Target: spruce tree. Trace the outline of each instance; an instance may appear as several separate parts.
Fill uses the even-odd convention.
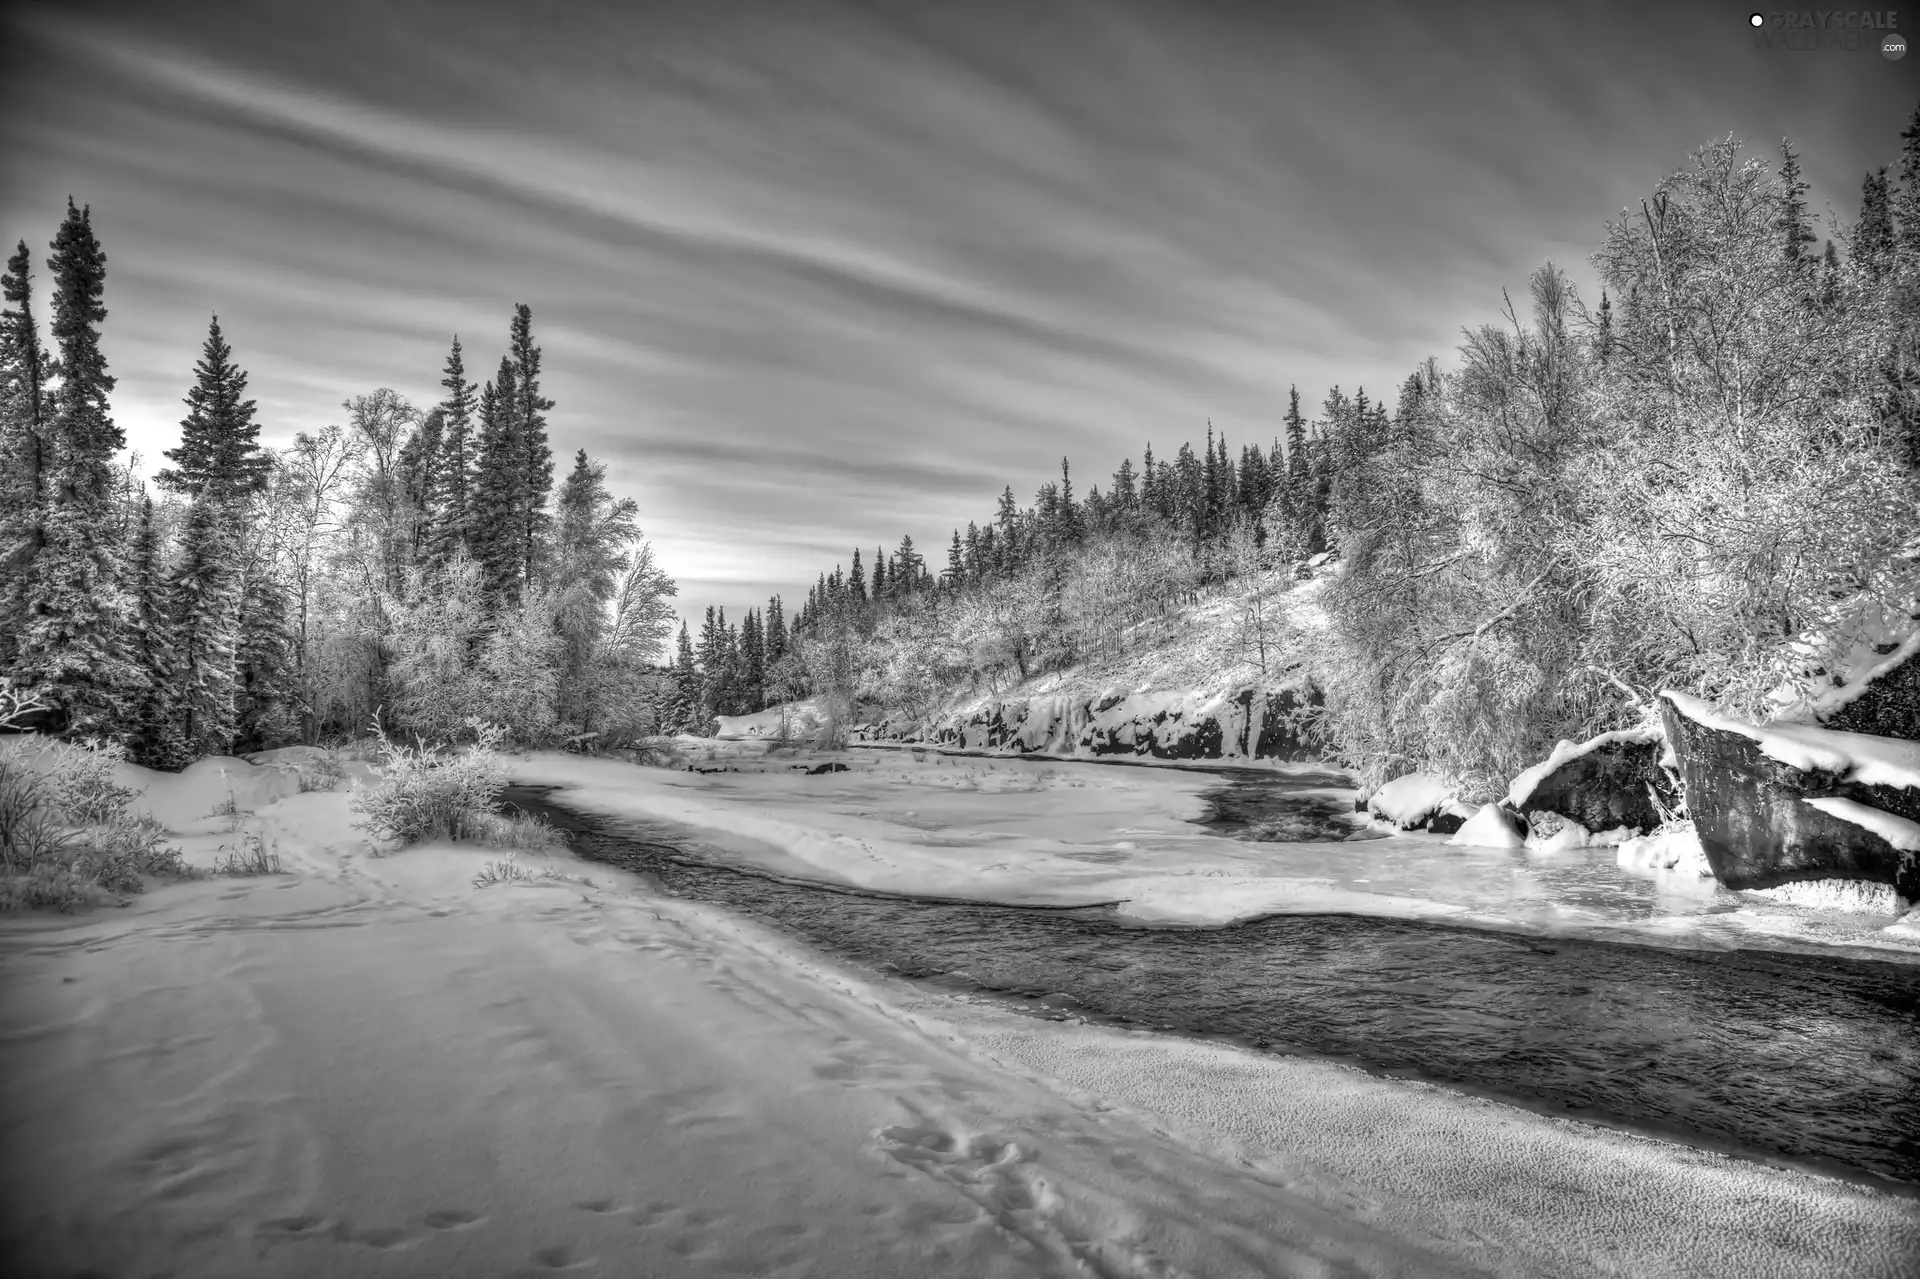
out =
[[[181,689],[175,701],[180,719],[180,738],[192,752],[223,755],[234,749],[240,729],[241,653],[246,650],[258,665],[251,672],[260,687],[246,705],[248,732],[256,736],[269,730],[272,712],[286,701],[280,673],[265,668],[291,665],[286,640],[285,595],[265,580],[265,568],[253,572],[251,609],[242,608],[249,594],[244,551],[247,500],[265,489],[271,464],[259,446],[254,401],[245,398],[247,374],[236,366],[215,316],[195,369],[195,382],[186,395],[181,444],[165,454],[174,465],[159,472],[156,482],[192,500],[180,557],[171,585],[172,617]]]
[[[405,512],[405,558],[411,566],[424,566],[432,559],[434,531],[442,522],[438,506],[439,484],[445,428],[445,410],[435,406],[409,436],[398,457],[398,476]]]
[[[515,528],[519,538],[521,586],[530,587],[537,574],[541,538],[547,522],[545,504],[553,484],[553,461],[547,433],[546,414],[555,404],[540,393],[541,349],[531,341],[531,309],[525,304],[517,304],[510,332],[511,383],[516,459],[521,472],[516,494]]]
[[[1908,263],[1920,265],[1920,105],[1917,105],[1907,129],[1901,133],[1902,149],[1900,168],[1901,187],[1895,209],[1897,217],[1900,256]]]
[[[1297,386],[1291,386],[1289,407],[1285,420],[1285,432],[1287,471],[1289,479],[1297,488],[1304,485],[1307,473],[1305,421],[1300,409],[1300,400]]]
[[[91,226],[90,210],[77,209],[69,198],[66,217],[53,240],[47,265],[54,282],[51,331],[58,351],[58,377],[45,442],[44,540],[27,581],[24,617],[15,660],[15,677],[25,686],[45,697],[68,727],[81,732],[110,732],[127,721],[143,683],[127,651],[133,604],[125,591],[123,555],[115,509],[114,455],[126,442],[110,414],[109,397],[115,383],[101,352],[99,327],[108,313],[102,304],[106,259]]]
[[[1072,544],[1079,542],[1083,531],[1080,514],[1075,502],[1071,485],[1068,458],[1062,456],[1062,476],[1058,516],[1058,537],[1063,543]]]
[[[766,662],[770,666],[779,661],[785,654],[787,646],[786,622],[783,613],[781,596],[775,595],[769,599],[765,619],[765,636]]]
[[[1774,226],[1780,236],[1784,256],[1789,266],[1797,269],[1810,264],[1812,259],[1807,247],[1817,242],[1809,221],[1806,198],[1810,185],[1802,180],[1799,161],[1787,140],[1783,139],[1781,146],[1783,161],[1779,174],[1782,184],[1780,210]]]
[[[237,727],[237,662],[241,584],[234,566],[240,550],[231,525],[214,500],[192,502],[182,535],[180,553],[170,586],[180,686],[176,700],[181,738],[195,754],[225,754],[231,751]]]
[[[965,559],[960,532],[956,527],[953,531],[948,554],[948,563],[944,575],[947,585],[956,588],[963,584],[965,577]]]
[[[192,758],[176,724],[174,700],[177,686],[176,645],[151,497],[144,496],[129,565],[133,611],[129,645],[132,658],[144,679],[129,719],[128,745],[130,756],[136,763],[159,769],[178,769]]]
[[[515,441],[511,362],[503,357],[496,379],[483,387],[480,398],[479,449],[471,495],[469,536],[490,602],[496,608],[518,601],[520,593],[521,550],[517,500],[523,481]]]
[[[289,595],[265,555],[249,555],[239,587],[237,645],[235,656],[235,750],[242,753],[266,749],[293,737],[300,708],[295,675],[294,646]]]
[[[862,565],[860,548],[856,547],[853,552],[850,576],[850,594],[855,601],[864,603],[868,597],[865,573]],[[876,599],[879,594],[876,588]]]
[[[469,494],[473,461],[475,396],[472,386],[466,381],[461,343],[456,334],[440,380],[448,395],[440,404],[444,425],[440,461],[435,483],[435,507],[439,516],[433,535],[434,560],[440,564],[450,560],[459,547],[469,548]]]
[[[1874,278],[1884,276],[1892,264],[1894,241],[1886,166],[1882,166],[1877,172],[1869,172],[1864,179],[1861,215],[1855,229],[1853,252],[1854,260]]]
[[[211,320],[200,360],[196,363],[196,380],[186,397],[188,416],[183,420],[181,445],[164,454],[174,465],[159,471],[155,480],[161,487],[194,499],[206,496],[221,502],[266,490],[271,462],[258,445],[259,425],[253,420],[255,401],[244,399],[248,376],[234,364],[216,314]]]
[[[29,581],[44,543],[51,434],[50,357],[43,344],[32,309],[30,252],[22,240],[0,281],[7,309],[0,316],[0,435],[0,668],[13,666],[28,605]]]

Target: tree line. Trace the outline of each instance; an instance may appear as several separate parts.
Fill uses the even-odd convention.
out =
[[[46,264],[54,282],[49,343],[32,308],[31,255],[22,241],[6,266],[0,343],[0,668],[10,685],[46,704],[39,728],[122,740],[136,761],[169,769],[201,757],[360,734],[377,720],[384,730],[448,741],[492,721],[531,741],[616,742],[655,733],[674,688],[661,659],[676,589],[640,536],[636,503],[608,491],[605,465],[579,451],[557,487],[530,307],[516,305],[497,372],[473,381],[457,336],[442,369],[443,399],[424,411],[386,387],[345,401],[346,423],[298,434],[287,449],[263,448],[247,375],[213,316],[186,397],[180,440],[148,489],[109,408],[114,382],[100,350],[106,259],[86,209],[69,204]]]
[[[856,697],[919,716],[964,687],[995,689],[1165,637],[1182,607],[1213,590],[1229,601],[1236,677],[1308,674],[1325,696],[1310,725],[1333,752],[1374,779],[1426,768],[1489,791],[1566,738],[1623,726],[1646,714],[1657,688],[1682,687],[1756,719],[1802,708],[1862,646],[1883,651],[1920,610],[1920,109],[1892,165],[1865,174],[1858,217],[1816,231],[1797,152],[1783,141],[1774,161],[1748,158],[1732,137],[1707,146],[1604,228],[1598,304],[1590,307],[1551,262],[1532,275],[1525,312],[1507,300],[1502,321],[1466,333],[1453,369],[1429,359],[1404,379],[1394,405],[1334,389],[1308,422],[1295,389],[1271,447],[1243,446],[1236,458],[1210,427],[1203,447],[1121,464],[1107,488],[1075,497],[1067,460],[1024,509],[1006,488],[992,519],[954,531],[943,570],[931,573],[911,547],[821,575],[791,622],[808,685],[849,714]],[[1308,638],[1287,591],[1306,558],[1332,551],[1338,567],[1313,602],[1326,619]]]

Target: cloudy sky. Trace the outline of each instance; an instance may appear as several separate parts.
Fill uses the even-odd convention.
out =
[[[953,525],[987,516],[1003,483],[1027,501],[1066,453],[1082,488],[1151,440],[1165,452],[1214,423],[1232,443],[1273,438],[1292,382],[1315,404],[1331,384],[1389,392],[1418,360],[1450,351],[1547,257],[1585,279],[1602,226],[1702,143],[1732,131],[1760,151],[1793,137],[1822,207],[1852,218],[1864,168],[1890,161],[1920,92],[1920,56],[1757,50],[1741,5],[1322,5],[941,0],[569,3],[157,0],[117,5],[10,4],[0,35],[0,234],[43,251],[70,194],[90,206],[109,257],[106,339],[119,420],[150,465],[172,444],[207,315],[218,311],[275,444],[342,417],[341,400],[384,385],[429,404],[453,333],[483,376],[498,362],[515,302],[533,307],[560,463],[579,447],[608,460],[692,614],[798,594],[831,561],[908,532],[937,556]]]

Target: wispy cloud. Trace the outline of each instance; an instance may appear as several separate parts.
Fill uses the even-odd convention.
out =
[[[206,314],[218,310],[275,440],[340,418],[340,400],[384,384],[430,402],[452,333],[483,376],[499,356],[512,303],[530,303],[546,356],[556,450],[590,449],[634,496],[689,615],[802,589],[830,559],[910,533],[935,548],[1011,483],[1024,501],[1067,453],[1084,485],[1151,440],[1168,449],[1213,421],[1235,442],[1272,439],[1291,382],[1315,403],[1331,383],[1389,393],[1415,362],[1448,349],[1544,256],[1576,269],[1606,219],[1707,139],[1731,130],[1769,147],[1791,132],[1823,199],[1850,213],[1862,167],[1890,158],[1914,91],[1899,63],[1758,54],[1734,16],[1648,5],[1317,7],[1082,2],[625,5],[148,0],[138,5],[11,6],[0,70],[0,205],[8,232],[44,244],[68,192],[92,204],[109,254],[107,354],[120,378],[115,411],[150,461],[172,443]]]

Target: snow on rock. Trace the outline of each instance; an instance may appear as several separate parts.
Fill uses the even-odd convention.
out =
[[[1085,755],[1132,755],[1166,759],[1275,759],[1305,761],[1319,758],[1295,728],[1291,713],[1318,700],[1317,690],[1244,688],[1222,690],[1124,690],[1112,687],[1096,694],[1049,694],[987,703],[963,718],[937,727],[934,741],[964,749],[1062,756]]]
[[[1523,848],[1526,844],[1527,833],[1524,820],[1497,804],[1488,804],[1481,807],[1448,842],[1452,845],[1494,848]]]
[[[1679,824],[1643,837],[1629,839],[1619,844],[1616,854],[1616,864],[1623,870],[1639,874],[1671,874],[1698,879],[1713,879],[1713,872],[1697,834],[1690,824]]]
[[[1885,817],[1920,823],[1920,743],[1799,724],[1753,725],[1721,715],[1699,699],[1667,691],[1664,711],[1668,738],[1677,750],[1690,814],[1718,881],[1735,890],[1760,889],[1806,879],[1858,879],[1886,883],[1908,898],[1920,896],[1920,852],[1895,845],[1882,831],[1903,836],[1904,827],[1887,827]]]
[[[1430,775],[1417,773],[1403,776],[1386,783],[1367,800],[1367,811],[1374,816],[1390,822],[1404,831],[1423,825],[1451,799],[1450,789],[1441,780]]]
[[[1721,715],[1702,699],[1669,690],[1661,695],[1687,719],[1707,729],[1739,735],[1754,742],[1764,756],[1802,772],[1836,773],[1846,780],[1862,785],[1913,789],[1920,800],[1920,742],[1832,729],[1814,725],[1786,722],[1756,725]]]
[[[1660,764],[1665,748],[1664,736],[1657,728],[1644,727],[1601,734],[1583,743],[1562,740],[1546,760],[1524,771],[1511,782],[1506,805],[1528,815],[1553,812],[1595,831],[1622,826],[1650,831],[1663,820],[1653,797],[1671,809],[1679,800]]]
[[[1920,822],[1875,809],[1848,799],[1837,797],[1816,797],[1802,801],[1829,814],[1869,830],[1899,851],[1920,853]]]
[[[1526,841],[1527,851],[1545,854],[1571,852],[1585,847],[1593,842],[1592,832],[1579,823],[1551,812],[1542,812],[1532,820]]]

